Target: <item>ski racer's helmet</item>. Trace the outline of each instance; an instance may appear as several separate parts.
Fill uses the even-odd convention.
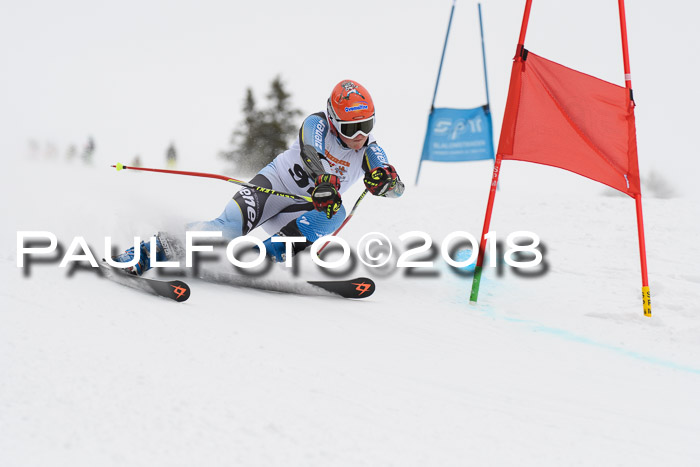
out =
[[[330,96],[327,102],[327,111],[330,119],[333,126],[339,134],[347,138],[351,139],[355,137],[359,134],[367,136],[373,128],[375,121],[375,111],[373,102],[371,97],[367,90],[361,85],[355,81],[351,80],[343,80],[334,87]]]

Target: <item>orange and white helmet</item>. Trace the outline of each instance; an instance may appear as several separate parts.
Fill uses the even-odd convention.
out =
[[[361,85],[355,81],[351,80],[343,80],[334,87],[327,103],[327,111],[332,124],[338,133],[343,136],[350,139],[355,137],[359,134],[367,136],[373,128],[375,120],[375,111],[373,102],[371,97],[367,90]]]

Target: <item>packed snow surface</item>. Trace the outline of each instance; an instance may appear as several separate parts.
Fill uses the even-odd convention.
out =
[[[66,251],[75,237],[82,236],[97,259],[103,257],[105,236],[124,249],[135,235],[147,237],[159,230],[176,231],[187,222],[216,218],[237,187],[223,182],[170,175],[118,172],[105,166],[86,167],[46,161],[22,161],[1,170],[3,235],[0,304],[0,466],[372,466],[561,465],[692,466],[700,459],[700,255],[697,239],[698,221],[693,198],[643,198],[653,317],[642,315],[640,267],[634,200],[625,196],[607,196],[602,186],[559,171],[541,172],[564,181],[565,190],[522,176],[524,164],[505,162],[491,227],[503,242],[511,231],[535,231],[546,247],[540,276],[524,277],[508,267],[486,268],[477,305],[469,305],[471,277],[455,273],[438,255],[418,254],[412,260],[433,260],[432,269],[354,267],[341,277],[369,276],[378,284],[374,296],[360,301],[232,287],[186,278],[193,291],[188,302],[177,303],[103,280],[90,267],[59,268],[60,255],[31,256],[29,268],[17,268],[18,231],[51,231]],[[425,164],[419,187],[410,183],[401,199],[366,198],[341,234],[354,247],[366,232],[385,233],[396,249],[393,261],[417,238],[400,240],[404,232],[426,231],[437,248],[449,233],[462,230],[480,236],[490,178],[489,162],[451,165]],[[297,276],[281,267],[274,267],[263,280],[289,282],[328,277],[304,252],[298,259]],[[360,193],[357,186],[343,197],[349,208]]]

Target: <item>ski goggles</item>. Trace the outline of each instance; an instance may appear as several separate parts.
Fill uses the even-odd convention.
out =
[[[359,134],[364,136],[368,136],[374,125],[374,116],[369,118],[361,121],[345,122],[339,121],[336,127],[341,135],[347,138],[351,139],[355,138]]]

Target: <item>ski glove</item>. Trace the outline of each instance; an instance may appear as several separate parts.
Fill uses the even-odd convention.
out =
[[[398,174],[392,165],[383,166],[377,167],[365,173],[364,183],[368,191],[375,196],[384,196],[389,192],[395,188],[398,180]]]
[[[315,181],[315,187],[311,194],[312,201],[315,209],[325,213],[328,219],[337,213],[341,206],[342,202],[341,197],[338,191],[340,187],[340,181],[336,175],[322,174],[317,177]]]

